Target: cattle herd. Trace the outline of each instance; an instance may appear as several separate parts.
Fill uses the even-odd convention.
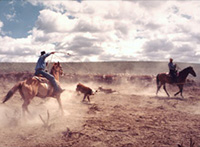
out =
[[[33,117],[30,124],[24,125],[22,128],[19,120],[14,112],[15,117],[12,117],[12,112],[1,116],[16,126],[17,122],[19,127],[8,129],[2,127],[2,134],[0,138],[1,145],[10,146],[83,146],[146,146],[150,147],[157,146],[170,146],[179,144],[180,147],[188,143],[191,137],[191,144],[200,145],[199,141],[199,130],[200,126],[199,119],[199,90],[200,84],[189,78],[186,82],[186,89],[187,98],[181,99],[178,97],[167,98],[166,96],[156,97],[156,75],[112,74],[86,74],[68,73],[60,77],[61,88],[67,87],[65,92],[62,95],[62,100],[64,112],[66,117],[58,118],[57,103],[54,107],[55,99],[42,102],[43,105],[37,104],[41,99],[35,99],[30,107],[33,114],[37,117],[36,122],[33,126]],[[1,94],[5,95],[13,84],[33,76],[32,72],[17,72],[15,73],[0,73],[0,84],[2,88]],[[11,102],[1,106],[2,110],[6,107],[6,110],[19,110],[18,104],[22,102],[17,98],[13,98]],[[83,94],[80,97],[84,104],[76,101],[74,94],[79,94]],[[41,120],[43,124],[42,129],[36,127]],[[97,92],[94,99],[90,100],[90,96]],[[46,116],[46,108],[50,108],[49,110]],[[14,118],[18,121],[9,121]],[[195,114],[190,113],[195,110]],[[155,94],[155,97],[150,94]],[[64,130],[67,125],[66,131]],[[45,119],[47,115],[47,121]],[[55,110],[51,108],[56,108]]]
[[[120,84],[121,81],[124,80],[131,82],[132,81],[139,80],[151,82],[153,76],[149,75],[140,76],[134,75],[116,74],[66,74],[62,77],[61,78],[61,83],[62,81],[70,83],[71,82],[77,82],[77,83],[81,81],[82,82],[94,82],[110,84]],[[6,81],[4,80],[13,81],[19,82],[18,81],[24,80],[34,75],[32,74],[34,73],[24,72],[20,72],[22,73],[16,72],[18,73],[12,73],[0,74],[0,81]],[[9,77],[11,78],[6,78]]]

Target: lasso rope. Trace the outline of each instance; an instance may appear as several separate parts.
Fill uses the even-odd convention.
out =
[[[55,53],[60,53],[70,56],[74,56],[76,55],[72,55],[72,54],[60,51],[59,51]],[[88,73],[92,72],[90,71],[92,70],[87,69],[89,68],[83,64],[83,65]],[[72,69],[75,73],[78,71],[68,65],[65,65]],[[54,54],[57,58],[60,58],[58,59],[64,62],[65,62],[63,59],[58,56]],[[78,60],[79,62],[83,62],[79,59]]]
[[[47,71],[49,71],[49,67],[51,66],[48,65],[52,63],[53,55],[55,54],[52,54],[51,57],[50,61],[47,62]]]
[[[74,72],[78,71],[68,65],[65,65],[74,71]],[[65,62],[63,59],[56,55],[55,55],[58,59],[64,62]]]

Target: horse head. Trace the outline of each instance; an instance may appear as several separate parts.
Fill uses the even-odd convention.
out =
[[[65,74],[64,73],[61,65],[58,61],[57,63],[54,63],[53,65],[50,73],[55,76],[57,75],[57,76]]]
[[[195,78],[196,76],[196,74],[193,68],[194,67],[189,66],[188,69],[190,74],[194,76]]]

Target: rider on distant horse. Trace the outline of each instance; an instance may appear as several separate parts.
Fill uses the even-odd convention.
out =
[[[46,65],[45,61],[46,57],[48,57],[50,55],[55,53],[56,52],[46,53],[44,50],[43,52],[42,50],[41,55],[38,60],[35,68],[35,74],[37,77],[40,73],[42,75],[49,80],[54,88],[54,91],[53,96],[55,96],[63,92],[64,90],[59,86],[58,85],[55,80],[54,76],[53,76],[47,72],[45,71]]]
[[[174,59],[170,58],[170,62],[168,64],[169,69],[169,73],[172,78],[173,82],[177,82],[177,75],[176,64],[173,64],[173,60]]]

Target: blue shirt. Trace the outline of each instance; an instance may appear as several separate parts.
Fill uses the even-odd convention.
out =
[[[170,71],[171,70],[175,70],[176,68],[175,64],[174,64],[171,62],[169,62],[168,66]]]
[[[42,55],[41,55],[37,62],[35,69],[35,70],[40,69],[41,69],[45,70],[46,66],[45,60],[47,56],[48,57],[51,53],[47,53]]]

